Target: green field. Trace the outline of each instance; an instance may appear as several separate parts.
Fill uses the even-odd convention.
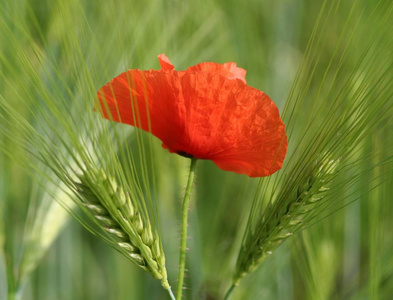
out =
[[[271,1],[247,0],[182,1],[178,0],[115,1],[61,0],[0,0],[0,300],[171,299],[165,276],[175,297],[177,292],[183,197],[186,189],[190,159],[169,152],[161,147],[161,141],[150,134],[130,126],[105,120],[93,109],[97,101],[97,90],[127,69],[159,70],[157,55],[165,53],[179,71],[202,62],[234,62],[247,71],[247,84],[268,94],[278,107],[288,135],[288,152],[282,169],[269,177],[255,178],[221,170],[211,160],[199,160],[189,210],[186,266],[182,299],[282,300],[301,299],[393,299],[393,4],[391,0]],[[129,232],[115,222],[113,214],[134,207]],[[130,250],[113,237],[122,229],[137,250]],[[121,202],[121,195],[130,199],[130,206]]]

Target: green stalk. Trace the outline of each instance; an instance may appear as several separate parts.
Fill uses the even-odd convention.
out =
[[[168,290],[167,290],[171,299],[172,300],[176,300],[176,299],[170,287]]]
[[[186,254],[187,234],[187,224],[188,216],[189,202],[191,197],[191,193],[194,180],[197,159],[192,158],[190,168],[187,185],[184,197],[182,211],[182,221],[181,242],[180,246],[179,269],[178,277],[177,294],[177,299],[182,299],[182,294],[184,277],[185,263]]]
[[[237,285],[236,285],[233,283],[230,287],[225,295],[224,300],[229,300],[231,297],[233,292]]]

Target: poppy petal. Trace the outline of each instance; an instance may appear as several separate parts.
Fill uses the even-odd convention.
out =
[[[252,177],[268,176],[281,168],[287,149],[287,142],[285,132],[285,127],[279,116],[279,111],[270,98],[264,93],[248,86],[237,80],[229,80],[212,72],[195,73],[187,71],[182,78],[182,87],[187,115],[187,134],[190,138],[188,151],[198,158],[211,159],[222,169],[248,175]]]
[[[187,71],[200,72],[210,72],[208,73],[214,72],[215,74],[219,74],[224,77],[228,79],[238,79],[246,83],[245,74],[246,76],[246,70],[241,68],[238,68],[236,63],[231,62],[225,63],[223,65],[216,63],[210,62],[206,62],[204,63],[200,63],[194,66],[188,68]]]
[[[169,71],[174,69],[174,67],[167,56],[165,54],[161,54],[157,56],[159,57],[158,58],[161,66],[161,70],[165,70]]]
[[[180,136],[184,136],[181,99],[181,95],[177,92],[180,80],[176,80],[176,74],[168,74],[163,71],[148,71],[130,70],[121,74],[103,87],[98,92],[98,97],[100,102],[103,117],[114,121],[131,125],[152,133],[166,144],[164,147],[171,149],[178,141]]]
[[[235,63],[218,64],[214,63],[202,63],[182,71],[173,71],[173,66],[165,55],[159,55],[161,70],[151,70],[147,71],[131,70],[121,74],[103,87],[98,92],[103,117],[119,122],[129,124],[150,132],[161,140],[164,148],[184,156],[211,160],[221,169],[248,175],[252,177],[268,176],[281,168],[286,153],[287,143],[284,125],[280,118],[278,109],[266,94],[245,84],[245,70],[237,67]]]

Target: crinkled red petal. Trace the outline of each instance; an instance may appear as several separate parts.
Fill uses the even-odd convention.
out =
[[[211,160],[222,169],[248,175],[252,177],[268,176],[281,168],[287,149],[287,142],[284,125],[280,118],[278,109],[266,94],[245,84],[245,70],[236,67],[234,63],[219,64],[213,63],[202,63],[183,71],[175,71],[168,58],[160,54],[159,58],[162,69],[157,71],[130,70],[118,76],[98,91],[103,116],[114,121],[129,124],[150,132],[162,141],[165,148],[172,152],[191,155],[196,158]]]
[[[237,64],[232,62],[224,63],[223,65],[216,63],[210,62],[206,62],[204,63],[200,63],[194,66],[190,67],[189,67],[187,71],[196,72],[206,72],[213,73],[218,75],[218,74],[228,79],[238,79],[246,83],[245,74],[246,76],[246,70],[237,67]]]
[[[158,54],[159,63],[160,61],[161,70],[165,70],[169,71],[174,69],[174,67],[167,56],[164,54],[160,54],[159,56]]]

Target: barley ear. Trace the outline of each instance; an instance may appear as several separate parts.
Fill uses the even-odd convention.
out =
[[[161,281],[162,286],[169,291],[170,287],[167,278],[167,272],[165,266],[165,256],[162,247],[160,237],[157,230],[153,227],[147,214],[140,212],[134,204],[128,192],[112,177],[107,175],[103,169],[98,170],[94,167],[88,167],[83,173],[78,175],[79,180],[74,182],[76,191],[88,213],[95,219],[97,224],[107,233],[110,239],[109,243],[137,265],[152,275],[152,276]]]
[[[283,201],[277,201],[268,205],[264,214],[254,226],[249,226],[241,247],[236,266],[236,271],[233,280],[234,285],[238,284],[242,277],[252,272],[281,244],[289,237],[295,233],[303,229],[305,224],[312,218],[316,209],[322,205],[329,190],[329,185],[335,175],[340,159],[331,160],[325,159],[322,163],[316,162],[312,170],[297,187],[296,191],[291,199],[285,199],[285,206],[282,206]]]

